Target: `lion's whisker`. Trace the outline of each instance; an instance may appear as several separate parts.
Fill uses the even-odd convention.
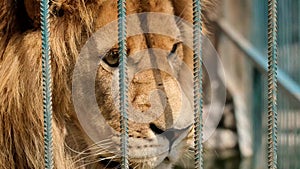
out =
[[[96,149],[100,148],[95,146],[105,146],[112,144],[108,138],[107,140],[103,140],[99,142],[93,144],[87,148],[81,151],[78,151],[72,148],[66,144],[65,145],[67,148],[73,152],[79,154],[75,157],[82,155],[83,154],[90,154],[90,152],[87,153],[85,152],[93,150]],[[98,144],[101,143],[100,145]],[[100,147],[102,148],[104,147]],[[105,143],[106,142],[108,143]]]
[[[101,161],[110,159],[111,160],[115,158],[117,156],[115,155],[116,156],[107,157],[99,159],[98,159],[91,161],[93,160],[84,163],[84,164],[78,167],[79,168],[84,167],[91,164],[96,163]]]
[[[73,159],[77,161],[75,162],[81,161],[79,160],[83,160],[90,157],[102,155],[105,151],[106,152],[108,151],[106,150],[100,149],[102,150],[98,150],[90,153],[84,156],[79,158],[79,156]]]
[[[97,151],[92,152],[88,155],[82,157],[74,161],[74,163],[77,163],[78,162],[86,159],[89,158],[101,155],[106,152],[108,151],[106,150],[102,149]],[[111,152],[114,153],[116,152]]]

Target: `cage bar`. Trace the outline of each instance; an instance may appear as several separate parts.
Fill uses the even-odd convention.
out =
[[[121,168],[124,169],[129,169],[128,158],[128,84],[127,63],[127,50],[126,37],[127,33],[126,26],[126,0],[118,0],[118,35],[119,55],[120,59],[119,68],[119,83],[120,101],[119,110],[121,114],[120,118],[121,134]]]
[[[278,116],[277,111],[277,60],[278,57],[277,44],[277,0],[269,0],[268,3],[268,168],[271,169],[277,169],[277,120]]]
[[[203,117],[202,119],[203,111],[203,93],[202,78],[203,74],[202,65],[203,60],[202,55],[202,29],[201,6],[201,0],[193,0],[193,54],[194,52],[193,59],[193,63],[194,87],[194,131],[195,153],[195,169],[203,169]]]
[[[41,0],[40,5],[41,23],[42,45],[42,73],[43,95],[43,102],[44,124],[44,144],[45,156],[44,154],[45,168],[48,169],[52,169],[53,167],[53,152],[52,129],[52,94],[51,67],[50,43],[49,36],[50,38],[49,19],[49,0]]]

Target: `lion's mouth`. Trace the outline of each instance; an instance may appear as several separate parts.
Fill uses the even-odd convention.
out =
[[[107,160],[102,160],[100,161],[101,165],[105,166],[107,168],[112,168],[110,169],[115,168],[121,168],[121,166],[119,162],[117,161],[110,160],[106,159]]]
[[[169,157],[172,150],[174,150],[178,149],[180,144],[184,142],[184,138],[192,131],[192,128],[188,126],[189,130],[185,130],[185,131],[182,136],[182,138],[177,139],[178,143],[177,144],[171,147],[170,145],[169,148],[170,149],[167,149],[161,153],[155,155],[147,156],[138,156],[130,158],[130,164],[132,164],[134,165],[130,165],[129,168],[136,168],[136,166],[144,166],[147,162],[152,161],[151,167],[147,167],[150,168],[154,168],[158,166],[163,163],[170,163],[175,162],[177,161]],[[117,169],[121,168],[121,166],[120,159],[119,159],[115,158],[117,159],[109,159],[101,160],[100,162],[102,166],[103,164],[106,168]]]
[[[105,166],[105,168],[110,169],[121,169],[121,165],[120,161],[114,160],[104,159],[106,160],[101,160],[100,162],[102,166]],[[130,160],[134,161],[133,166],[131,165],[129,165],[129,169],[132,169],[137,167],[138,166],[144,166],[145,162],[147,162],[148,157],[147,159],[143,158],[139,158],[141,159],[132,159]],[[166,161],[169,162],[170,162],[170,159],[166,156],[163,161],[160,162],[157,166],[159,165]],[[155,168],[156,166],[152,166],[154,167],[148,167],[151,168]]]

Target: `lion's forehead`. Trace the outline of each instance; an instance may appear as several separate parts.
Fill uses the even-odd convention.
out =
[[[174,11],[172,2],[169,0],[153,0],[149,1],[143,0],[127,0],[126,3],[127,15],[131,15],[136,13],[153,12],[157,12],[172,15],[174,15]],[[106,1],[101,4],[101,5],[98,16],[99,17],[95,19],[95,28],[98,29],[118,19],[117,1]],[[178,33],[178,28],[177,30],[176,25],[175,18],[171,25],[170,24],[170,23],[164,25],[163,29]],[[136,25],[139,25],[143,27],[145,26],[145,19],[147,18],[139,18],[142,20]],[[157,21],[162,21],[161,18],[157,18]],[[146,22],[151,22],[154,18],[151,18],[151,20]],[[150,25],[155,26],[155,23]]]

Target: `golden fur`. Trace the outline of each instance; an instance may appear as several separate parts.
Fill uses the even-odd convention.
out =
[[[39,19],[39,0],[26,0],[22,1],[6,0],[0,3],[0,106],[0,169],[18,169],[33,168],[37,169],[44,168],[43,151],[43,116],[41,74],[41,37]],[[52,0],[50,4],[51,14],[50,21],[53,88],[53,124],[54,162],[55,168],[62,169],[106,167],[96,160],[107,155],[95,156],[80,156],[73,150],[80,151],[89,150],[90,155],[94,152],[88,149],[93,143],[82,131],[74,111],[71,96],[71,78],[75,63],[81,49],[91,34],[108,23],[117,19],[117,12],[116,1],[102,0]],[[128,0],[127,5],[128,14],[148,11],[174,14],[192,22],[192,2],[185,0]],[[144,36],[142,35],[128,38],[129,54],[147,48],[147,43],[153,44],[150,46],[171,50],[174,40],[168,37],[150,35]],[[109,101],[110,96],[105,96],[105,90],[110,90],[107,86],[103,86],[103,81],[110,82],[111,73],[100,66],[97,82],[97,98],[107,97]],[[131,137],[150,138],[148,125],[129,123]],[[116,130],[119,126],[118,112],[105,105],[99,109],[104,109],[105,117]],[[154,122],[161,130],[166,130],[172,125],[172,121],[164,116]],[[131,98],[138,97],[142,93],[149,94],[145,87],[133,86],[135,92],[130,93]],[[189,63],[192,55],[185,47],[180,47],[182,58]],[[132,101],[134,105],[147,109],[147,104],[139,99]],[[141,164],[132,160],[131,164],[144,168],[157,166],[157,164]],[[159,168],[169,168],[177,161],[172,161],[168,164],[161,164]],[[173,80],[165,75],[162,80],[167,83]],[[184,144],[178,151],[184,152],[188,145]],[[153,79],[151,71],[140,76],[152,76],[148,79]],[[176,99],[169,105],[174,107],[177,103]],[[206,9],[211,4],[205,1]],[[174,97],[175,93],[169,93],[170,98]],[[154,89],[156,84],[150,84]],[[173,113],[170,109],[167,113]]]

